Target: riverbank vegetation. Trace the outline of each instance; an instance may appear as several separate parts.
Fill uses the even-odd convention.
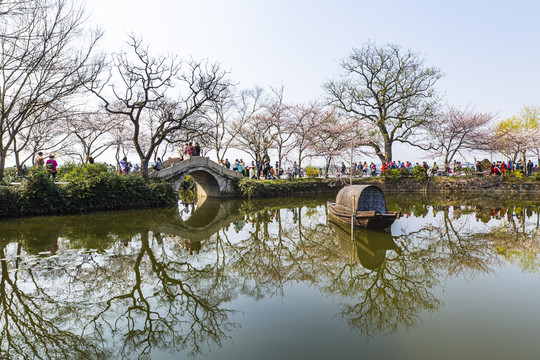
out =
[[[479,176],[471,172],[465,173],[461,176],[427,176],[423,171],[413,168],[412,172],[396,170],[387,171],[382,177],[353,177],[352,184],[365,184],[376,185],[386,192],[396,192],[421,191],[450,193],[454,192],[469,193],[481,192],[490,193],[494,191],[510,193],[515,192],[523,192],[540,193],[540,174],[532,177],[524,177],[521,172],[510,172],[502,176]],[[298,194],[317,193],[327,193],[336,192],[343,187],[348,185],[352,182],[348,176],[338,178],[299,178],[275,180],[268,180],[244,179],[240,180],[238,185],[241,195],[248,198],[289,196]]]
[[[45,170],[32,170],[19,184],[11,185],[4,184],[0,186],[0,217],[29,216],[52,214],[65,214],[95,211],[143,208],[149,208],[175,205],[177,201],[177,194],[169,184],[149,181],[137,176],[125,176],[109,170],[107,166],[102,164],[91,164],[79,165],[69,164],[58,169],[58,182],[54,182],[48,175]]]

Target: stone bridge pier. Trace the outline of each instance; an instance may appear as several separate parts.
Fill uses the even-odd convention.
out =
[[[215,197],[231,197],[240,195],[236,186],[239,179],[244,178],[243,174],[228,169],[205,157],[196,156],[186,160],[181,161],[171,166],[159,171],[154,171],[148,175],[151,178],[158,178],[173,183],[177,191],[181,183],[187,175],[191,175],[197,185],[198,196]]]

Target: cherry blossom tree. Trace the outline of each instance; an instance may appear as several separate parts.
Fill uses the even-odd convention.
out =
[[[463,151],[482,150],[485,148],[484,144],[490,137],[490,124],[495,117],[493,114],[476,112],[474,109],[467,108],[463,110],[456,108],[449,108],[447,111],[437,116],[431,121],[425,124],[425,128],[427,132],[425,141],[416,142],[416,146],[429,151],[436,155],[444,158],[444,163],[450,163],[457,154],[462,154]]]
[[[234,147],[247,153],[252,157],[252,159],[258,162],[268,157],[269,150],[273,147],[276,136],[275,128],[272,123],[268,121],[268,117],[264,113],[265,109],[264,107],[268,102],[268,98],[262,88],[256,87],[255,89],[243,91],[237,108],[238,114],[235,120],[231,122],[231,131],[237,134],[233,142]]]
[[[341,156],[348,148],[352,151],[355,147],[368,145],[371,139],[361,136],[367,132],[358,131],[366,125],[359,121],[350,121],[339,116],[335,109],[324,111],[318,121],[320,121],[312,134],[310,138],[310,149],[313,155],[311,156],[318,156],[323,158],[325,162],[325,175],[327,178],[332,161],[337,156]]]

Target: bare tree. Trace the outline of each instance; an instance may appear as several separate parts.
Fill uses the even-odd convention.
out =
[[[206,112],[205,116],[210,129],[204,136],[202,141],[209,145],[207,150],[214,150],[218,161],[223,160],[227,151],[233,144],[238,133],[242,128],[246,118],[241,110],[241,106],[238,105],[242,103],[242,95],[240,95],[240,99],[236,99],[232,91],[228,91],[219,101],[213,103],[211,109]]]
[[[275,129],[264,114],[264,106],[267,102],[267,98],[264,93],[263,89],[258,87],[252,90],[242,92],[238,107],[239,114],[237,120],[232,122],[232,130],[236,135],[234,145],[235,147],[248,153],[257,162],[261,161],[266,157],[268,157],[268,153],[275,139]]]
[[[130,151],[133,150],[133,140],[132,142],[133,127],[131,122],[121,116],[116,115],[117,121],[117,126],[111,130],[112,138],[112,146],[116,148],[115,156],[116,162],[116,167],[119,168],[121,158],[127,157]]]
[[[340,63],[344,73],[341,79],[327,82],[324,86],[329,96],[330,102],[352,117],[369,122],[378,130],[378,138],[369,144],[383,162],[392,160],[392,146],[395,141],[409,143],[409,139],[416,131],[421,126],[432,119],[437,102],[433,85],[442,77],[442,73],[437,69],[432,67],[425,67],[419,55],[409,50],[403,51],[396,45],[388,45],[380,47],[371,42],[360,49],[354,49],[350,55]]]
[[[48,152],[51,151],[62,153],[71,145],[68,139],[68,134],[60,125],[65,118],[67,112],[51,107],[42,109],[42,113],[35,113],[27,119],[27,126],[24,126],[17,134],[12,143],[12,153],[15,160],[16,167],[21,171],[21,167],[31,158],[33,163],[34,156],[40,151]]]
[[[74,145],[70,154],[79,158],[82,163],[87,163],[90,157],[95,159],[101,155],[111,147],[116,144],[112,131],[120,125],[120,119],[107,113],[92,112],[75,114],[67,120],[67,126],[69,135],[74,138]]]
[[[225,78],[225,74],[218,65],[205,62],[187,61],[180,61],[174,56],[166,56],[152,57],[149,53],[148,48],[143,46],[141,40],[132,35],[128,38],[128,46],[132,52],[133,58],[124,51],[114,56],[114,69],[119,81],[111,84],[111,93],[105,93],[104,86],[110,83],[111,77],[103,84],[95,83],[91,89],[103,102],[106,111],[129,120],[133,127],[132,139],[134,148],[141,162],[141,173],[143,177],[148,177],[148,164],[159,145],[181,134],[187,136],[200,133],[203,129],[202,115],[213,102],[221,98],[229,85]]]
[[[293,137],[294,124],[291,120],[291,106],[285,104],[283,98],[284,92],[284,88],[282,85],[281,87],[272,89],[273,97],[270,102],[266,104],[264,113],[268,122],[269,122],[275,131],[274,145],[277,152],[277,164],[276,174],[279,174],[279,170],[282,166],[283,157],[284,157],[291,145],[291,141]]]
[[[41,118],[35,115],[42,113],[44,108],[50,108],[59,103],[66,102],[83,89],[83,85],[94,79],[104,65],[101,57],[92,57],[95,46],[101,35],[100,30],[89,31],[84,27],[85,17],[83,9],[71,4],[66,0],[35,0],[31,6],[21,6],[0,21],[0,59],[1,68],[0,77],[0,162],[0,180],[3,176],[7,154],[18,134],[31,126],[29,121]]]

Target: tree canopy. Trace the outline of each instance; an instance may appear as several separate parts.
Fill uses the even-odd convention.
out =
[[[444,75],[437,68],[425,66],[423,61],[418,54],[408,50],[404,51],[399,46],[391,44],[379,46],[371,42],[359,49],[354,49],[349,56],[341,61],[342,72],[341,77],[335,80],[328,81],[324,86],[331,104],[336,106],[352,118],[367,122],[375,131],[372,139],[369,144],[382,161],[392,161],[392,146],[394,142],[407,142],[420,126],[433,118],[438,102],[434,85]]]

